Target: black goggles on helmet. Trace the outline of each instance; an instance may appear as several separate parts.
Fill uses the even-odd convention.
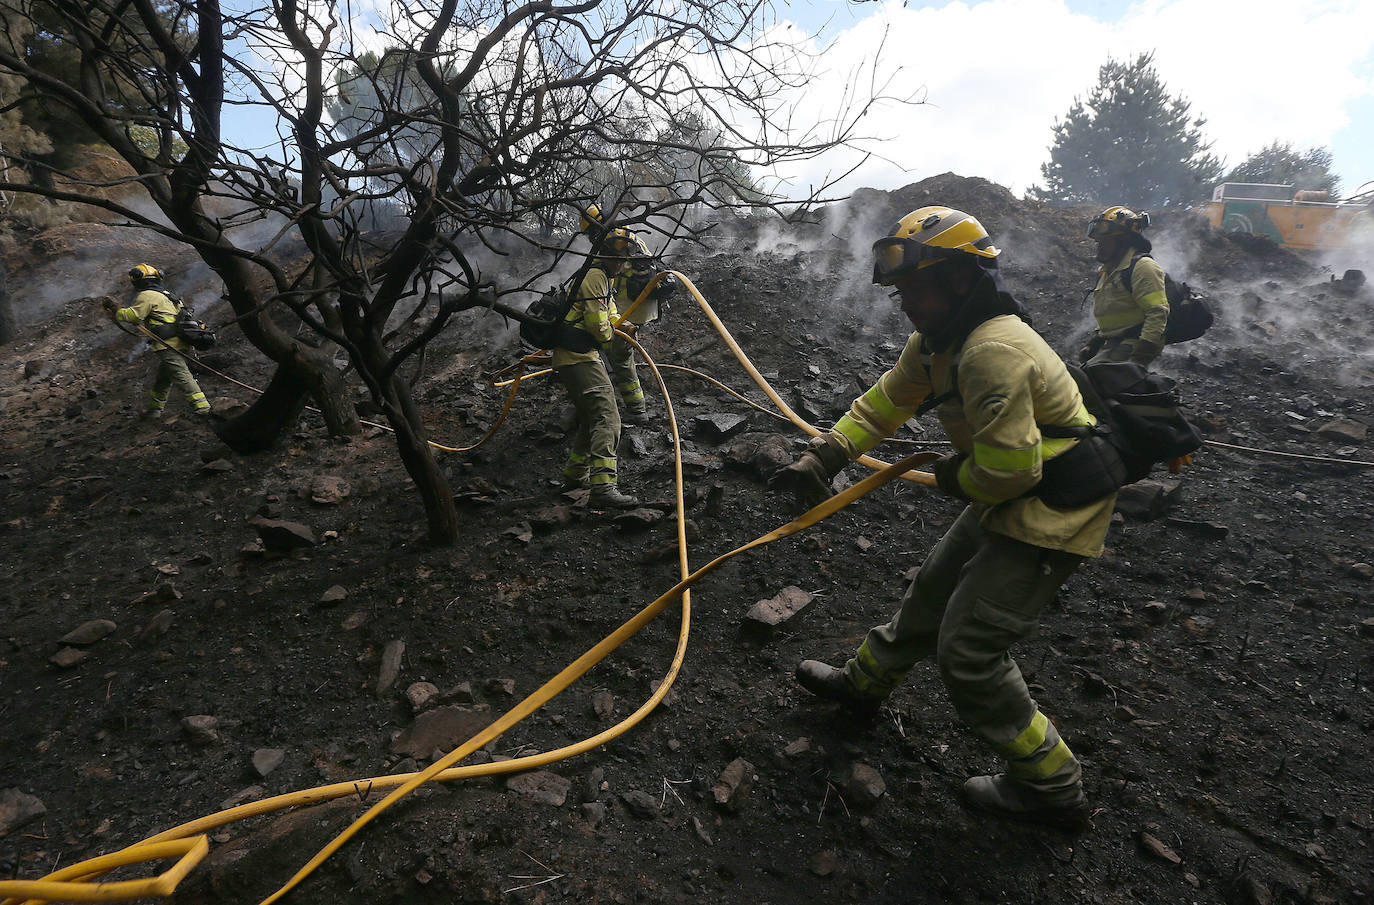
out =
[[[1095,240],[1105,239],[1118,235],[1126,235],[1132,232],[1140,232],[1150,226],[1150,217],[1148,213],[1142,213],[1135,218],[1127,219],[1110,219],[1100,215],[1091,221],[1087,234],[1088,238]]]
[[[881,238],[873,243],[874,265],[872,282],[879,284],[889,284],[897,274],[926,266],[939,261],[946,261],[965,253],[958,250],[928,245],[906,237],[892,237]]]

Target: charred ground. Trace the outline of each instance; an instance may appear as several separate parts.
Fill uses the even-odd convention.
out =
[[[1115,522],[1105,555],[1070,580],[1038,638],[1016,652],[1037,697],[1084,761],[1096,828],[1079,838],[968,814],[956,796],[963,778],[996,765],[959,724],[932,669],[919,666],[875,725],[856,725],[805,696],[790,678],[803,657],[842,658],[895,606],[905,579],[958,510],[923,487],[888,486],[806,533],[731,562],[697,587],[687,661],[669,703],[614,743],[547,769],[559,776],[533,790],[501,777],[421,790],[324,866],[292,900],[350,903],[584,902],[861,902],[1352,903],[1374,897],[1369,754],[1374,728],[1370,470],[1242,454],[1210,446],[1182,476],[1164,514]],[[620,527],[556,493],[566,420],[560,390],[531,383],[492,444],[444,459],[464,514],[465,538],[455,550],[430,550],[419,541],[420,509],[385,433],[332,441],[309,416],[279,452],[234,459],[183,415],[152,426],[134,421],[148,367],[88,301],[74,300],[0,354],[0,558],[11,577],[0,591],[0,791],[15,811],[37,798],[47,813],[0,837],[4,875],[31,879],[245,799],[424,766],[407,689],[432,682],[439,706],[480,721],[501,713],[675,582],[672,516],[645,528]],[[808,224],[728,223],[711,244],[674,257],[791,406],[828,424],[894,360],[906,335],[902,319],[865,280],[865,246],[896,214],[936,201],[977,213],[1003,247],[1008,281],[1061,352],[1076,349],[1089,317],[1081,299],[1093,266],[1081,229],[1090,212],[1039,207],[984,181],[943,175],[893,193],[868,192]],[[1210,438],[1229,443],[1369,461],[1374,294],[1261,240],[1217,234],[1188,214],[1157,223],[1159,259],[1216,300],[1220,321],[1204,339],[1166,351],[1161,370],[1177,378]],[[800,449],[800,433],[677,371],[666,374],[685,440],[693,567],[778,525],[790,510],[763,486],[764,472]],[[179,890],[175,902],[255,902],[278,886],[367,804],[349,800],[215,830],[211,857]],[[668,667],[679,622],[674,609],[477,759],[548,750],[590,736],[635,709]],[[449,332],[432,354],[423,402],[436,439],[471,443],[490,425],[503,399],[481,376],[515,359],[518,346],[500,325],[472,318]],[[641,336],[659,362],[698,368],[764,402],[689,299]],[[625,432],[624,485],[664,512],[671,507],[671,452],[663,420]],[[11,287],[54,281],[72,248],[141,256],[147,251],[81,223],[79,241],[49,233],[11,273]],[[817,595],[810,613],[767,639],[740,631],[746,609],[792,584]],[[291,556],[262,555],[250,517],[304,523],[318,543]],[[260,386],[262,365],[231,336],[206,361]],[[748,761],[751,793],[719,807],[712,786],[735,760]],[[79,645],[59,640],[90,619],[114,623],[108,636]],[[221,407],[247,393],[208,376],[204,386]],[[402,641],[398,678],[377,690]],[[939,440],[933,419],[906,438]],[[63,648],[85,654],[68,667],[51,661]]]

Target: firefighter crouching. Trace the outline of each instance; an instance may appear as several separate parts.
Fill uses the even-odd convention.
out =
[[[608,350],[614,335],[612,324],[618,313],[613,298],[612,280],[620,265],[613,255],[623,237],[607,236],[602,242],[602,255],[596,258],[574,291],[574,300],[564,320],[573,328],[567,333],[579,340],[576,350],[560,344],[552,350],[552,364],[575,409],[576,421],[568,459],[563,472],[563,490],[590,486],[588,505],[594,508],[631,508],[639,505],[638,500],[620,491],[617,485],[617,449],[621,432],[621,423],[614,390],[598,350]]]
[[[122,308],[108,298],[103,304],[104,309],[117,323],[142,324],[160,338],[162,342],[152,342],[158,360],[143,417],[151,419],[162,415],[172,386],[182,391],[196,416],[208,417],[211,410],[210,404],[191,372],[182,353],[189,348],[188,344],[173,332],[172,326],[176,321],[179,305],[167,293],[163,285],[163,274],[150,264],[138,264],[128,272],[131,283],[129,304]]]
[[[998,250],[974,216],[933,205],[913,211],[875,245],[874,283],[896,287],[903,310],[915,328],[897,362],[828,433],[816,438],[798,461],[774,474],[771,486],[791,490],[808,507],[830,495],[833,475],[915,416],[934,407],[956,452],[933,464],[940,491],[969,503],[927,557],[890,622],[872,628],[854,656],[840,669],[810,659],[799,664],[796,680],[811,693],[872,714],[920,659],[933,658],[953,704],[969,728],[1006,760],[1006,772],[967,779],[964,798],[982,811],[1074,828],[1086,826],[1087,812],[1079,762],[1033,699],[1008,649],[1037,631],[1040,614],[1083,560],[1100,555],[1115,501],[1115,485],[1094,463],[1101,450],[1090,440],[1054,439],[1053,429],[1095,424],[1062,360],[1026,322],[1021,304],[1005,290],[997,269]]]
[[[1093,314],[1097,328],[1079,354],[1080,364],[1128,360],[1147,368],[1162,351],[1169,312],[1163,268],[1148,255],[1153,245],[1141,232],[1150,225],[1149,213],[1138,213],[1126,207],[1114,206],[1104,211],[1091,221],[1087,236],[1096,243],[1096,259],[1101,265],[1093,292]]]

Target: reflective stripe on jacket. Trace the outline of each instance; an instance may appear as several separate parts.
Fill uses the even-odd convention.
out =
[[[123,323],[136,324],[170,324],[175,322],[179,308],[163,291],[145,289],[136,293],[130,306],[118,309],[115,314],[116,320]],[[176,336],[163,340],[171,347],[180,350],[188,349],[188,343]],[[161,346],[157,343],[152,343],[156,348]]]
[[[1021,496],[1040,482],[1042,463],[1072,448],[1078,440],[1042,437],[1039,425],[1069,425],[1094,423],[1061,359],[1036,332],[1013,314],[987,320],[974,329],[958,352],[931,355],[923,365],[920,334],[912,334],[895,366],[853,404],[831,431],[853,458],[868,451],[903,424],[930,393],[940,397],[950,390],[951,369],[957,374],[958,390],[937,407],[937,413],[954,448],[968,456],[957,475],[962,490],[985,509],[980,523],[988,530],[1043,547],[1086,556],[1100,556],[1114,504],[1114,494],[1075,510],[1052,509],[1036,497]]]
[[[1094,292],[1093,312],[1099,334],[1109,340],[1125,335],[1134,335],[1138,327],[1138,337],[1162,347],[1169,310],[1165,289],[1164,270],[1153,258],[1141,255],[1134,249],[1129,249],[1114,266],[1102,266]],[[1131,268],[1131,286],[1127,288],[1123,275]]]
[[[599,344],[609,343],[614,336],[612,324],[618,313],[612,297],[613,290],[606,272],[599,267],[594,267],[586,273],[565,319],[577,329],[585,331]],[[600,361],[600,355],[596,349],[581,353],[562,348],[554,348],[551,364],[555,367],[585,361]]]

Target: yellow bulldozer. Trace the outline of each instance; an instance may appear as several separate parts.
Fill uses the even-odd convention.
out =
[[[1374,216],[1374,182],[1368,182],[1344,199],[1332,200],[1326,191],[1297,190],[1291,185],[1242,183],[1224,183],[1214,189],[1212,200],[1203,206],[1203,212],[1213,226],[1228,232],[1240,232],[1266,236],[1279,244],[1300,249],[1333,249],[1345,247],[1352,241],[1352,222],[1358,213],[1369,211],[1365,216]]]

